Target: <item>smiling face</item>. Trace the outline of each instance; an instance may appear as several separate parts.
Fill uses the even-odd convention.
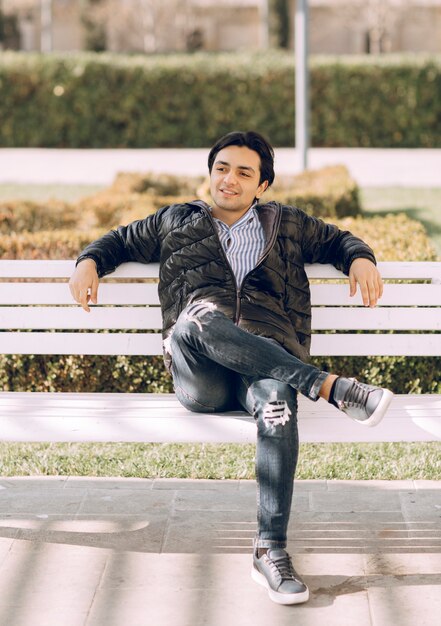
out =
[[[251,206],[256,198],[260,198],[268,186],[267,180],[260,183],[260,170],[261,164],[259,154],[253,150],[243,146],[232,145],[220,150],[216,156],[210,176],[210,190],[214,205],[212,209],[213,216],[232,226]]]

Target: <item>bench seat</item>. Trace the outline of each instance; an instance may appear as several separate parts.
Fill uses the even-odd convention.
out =
[[[86,393],[2,392],[0,396],[0,424],[1,440],[8,441],[148,442],[210,442],[253,443],[256,439],[256,428],[253,418],[242,412],[232,412],[220,414],[207,414],[191,413],[181,406],[173,394],[109,393]],[[433,395],[396,395],[384,420],[376,428],[366,428],[346,417],[333,406],[322,400],[315,403],[302,396],[299,397],[299,433],[301,442],[431,441],[441,438],[441,397]]]

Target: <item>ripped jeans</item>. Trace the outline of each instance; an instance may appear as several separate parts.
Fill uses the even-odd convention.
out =
[[[183,406],[192,411],[201,412],[219,412],[235,410],[245,410],[256,419],[257,427],[256,473],[257,487],[257,532],[254,546],[265,548],[285,548],[293,491],[293,484],[298,455],[297,404],[297,390],[313,400],[317,400],[320,388],[328,374],[292,356],[274,340],[257,336],[241,329],[210,303],[193,303],[182,312],[174,328],[170,343],[172,359],[172,371],[176,395]]]

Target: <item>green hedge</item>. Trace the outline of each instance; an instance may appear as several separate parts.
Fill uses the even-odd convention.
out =
[[[90,148],[206,147],[224,133],[236,129],[254,128],[266,134],[274,146],[288,146],[294,143],[294,61],[292,52],[273,51],[263,54],[208,54],[157,56],[131,56],[91,53],[41,55],[9,52],[1,54],[0,63],[0,147],[86,147]],[[311,131],[313,146],[382,147],[441,147],[441,119],[439,115],[439,103],[441,99],[441,56],[393,56],[367,57],[312,58],[311,63]]]
[[[5,391],[112,392],[166,393],[173,391],[171,378],[165,369],[161,357],[92,356],[16,355],[0,355],[0,389]],[[441,368],[441,357],[426,358],[422,357],[316,357],[311,360],[320,369],[348,376],[356,376],[359,380],[386,386],[396,393],[441,393],[441,382],[439,378],[439,372]]]

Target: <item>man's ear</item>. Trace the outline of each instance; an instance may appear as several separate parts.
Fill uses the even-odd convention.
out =
[[[268,181],[263,181],[259,186],[257,191],[256,193],[256,197],[259,198],[261,197],[268,187],[269,186]]]

